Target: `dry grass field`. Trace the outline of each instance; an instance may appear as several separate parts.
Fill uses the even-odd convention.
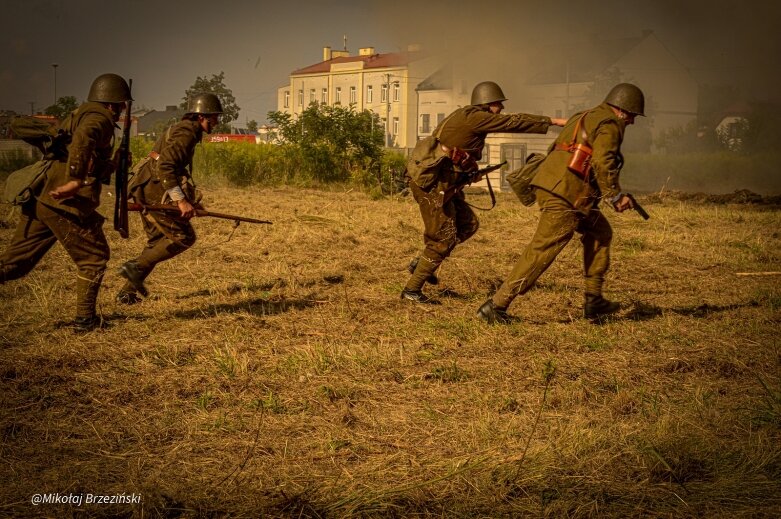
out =
[[[22,517],[780,517],[781,513],[781,275],[737,275],[781,270],[781,214],[775,206],[685,202],[672,197],[639,198],[653,217],[646,223],[636,213],[608,214],[616,234],[606,295],[624,304],[617,317],[599,325],[581,319],[581,244],[574,239],[535,289],[509,307],[519,322],[491,327],[476,319],[475,310],[500,283],[534,231],[538,212],[503,194],[495,210],[480,214],[482,229],[442,266],[440,286],[425,288],[443,304],[421,307],[399,301],[408,262],[421,246],[419,213],[410,197],[375,200],[353,190],[241,189],[213,186],[205,197],[210,209],[273,220],[273,226],[241,224],[206,218],[195,220],[200,242],[181,256],[160,266],[148,279],[151,297],[135,307],[118,306],[113,299],[122,282],[116,266],[137,254],[145,243],[137,215],[131,215],[131,239],[123,240],[106,224],[113,253],[98,306],[108,327],[81,335],[61,325],[73,316],[75,268],[58,245],[29,277],[0,286],[0,515]],[[33,494],[140,496],[140,504],[31,504]],[[17,217],[0,205],[0,248],[7,246]],[[476,205],[488,204],[486,196],[471,196]]]

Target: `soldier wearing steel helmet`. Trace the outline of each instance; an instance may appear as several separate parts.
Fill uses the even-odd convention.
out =
[[[118,273],[127,280],[117,295],[117,301],[122,304],[133,304],[141,301],[141,296],[148,296],[144,281],[157,264],[177,256],[192,246],[196,240],[195,231],[189,220],[195,215],[199,200],[192,177],[192,163],[196,145],[201,141],[204,133],[211,133],[224,109],[218,97],[210,92],[195,95],[188,103],[188,109],[181,121],[171,126],[158,138],[151,153],[134,167],[134,174],[128,186],[129,194],[137,202],[143,204],[169,204],[179,208],[180,214],[173,217],[169,213],[157,212],[141,212],[142,223],[148,238],[147,244],[138,257],[122,264]]]
[[[612,88],[600,105],[572,116],[548,151],[548,155],[540,165],[532,181],[541,214],[536,233],[507,278],[494,295],[479,308],[477,316],[488,322],[507,322],[511,319],[506,310],[515,297],[527,292],[577,232],[582,236],[584,267],[584,317],[594,319],[619,311],[620,305],[604,298],[602,292],[604,279],[609,267],[612,232],[611,226],[599,208],[599,202],[605,202],[617,212],[622,212],[633,207],[632,199],[620,188],[619,177],[623,159],[620,148],[626,127],[634,122],[635,117],[644,115],[644,94],[636,85],[621,83]],[[573,143],[586,145],[591,148],[590,170],[583,174],[572,172]]]
[[[407,165],[407,175],[411,192],[419,206],[424,225],[424,249],[409,265],[410,277],[401,293],[401,299],[421,303],[435,302],[422,293],[422,288],[426,282],[437,284],[436,270],[444,259],[448,257],[457,244],[466,241],[477,231],[479,223],[475,214],[466,202],[463,192],[459,189],[444,204],[439,198],[439,193],[453,187],[463,173],[473,173],[477,168],[476,163],[481,160],[482,152],[487,134],[496,132],[517,133],[546,133],[550,125],[563,125],[565,120],[519,113],[501,114],[507,99],[499,85],[490,80],[476,85],[472,92],[470,105],[457,109],[439,124],[431,136],[418,142]]]
[[[128,84],[122,77],[110,73],[98,76],[92,83],[86,102],[82,104],[62,122],[59,129],[65,135],[70,135],[70,143],[62,151],[56,150],[43,157],[47,167],[44,182],[34,190],[34,197],[22,206],[22,215],[10,244],[0,257],[0,283],[19,278],[29,273],[55,243],[59,242],[77,266],[78,272],[76,284],[76,317],[71,326],[80,331],[88,331],[100,326],[102,321],[96,312],[97,298],[110,253],[108,244],[102,228],[105,218],[96,211],[99,205],[102,185],[108,183],[117,166],[117,156],[113,154],[115,125],[131,97]]]

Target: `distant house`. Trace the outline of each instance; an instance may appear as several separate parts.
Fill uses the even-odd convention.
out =
[[[313,103],[321,103],[327,105],[354,106],[359,112],[365,109],[376,113],[385,128],[387,147],[413,148],[417,140],[417,129],[416,125],[418,102],[415,90],[420,78],[430,75],[439,64],[439,60],[430,57],[417,46],[411,45],[406,51],[391,53],[377,53],[373,47],[360,48],[358,55],[351,56],[348,50],[333,50],[329,47],[323,47],[323,61],[291,72],[288,84],[278,89],[278,111],[298,115]]]
[[[148,136],[154,136],[158,132],[162,131],[168,126],[181,120],[185,112],[184,110],[175,105],[167,105],[164,111],[151,110],[144,113],[138,117],[137,135]]]
[[[637,37],[614,39],[601,39],[597,37],[574,44],[540,48],[533,52],[530,60],[536,71],[527,81],[524,100],[532,112],[558,117],[568,117],[575,112],[600,102],[615,82],[630,82],[640,87],[646,95],[646,118],[639,118],[626,137],[627,144],[646,133],[646,147],[665,130],[677,127],[683,128],[697,119],[698,97],[698,84],[687,68],[674,56],[652,31],[648,30]]]

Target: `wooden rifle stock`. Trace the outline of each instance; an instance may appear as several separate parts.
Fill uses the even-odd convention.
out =
[[[131,116],[132,99],[129,99],[126,104],[126,115],[124,123],[122,138],[119,149],[119,157],[117,170],[115,176],[115,202],[113,224],[115,230],[119,233],[122,238],[129,238],[129,232],[128,207],[127,182],[130,165],[130,134],[132,121]],[[132,78],[128,82],[129,88],[132,92]]]
[[[129,203],[127,207],[129,211],[146,212],[144,211],[155,212],[161,212],[168,213],[174,216],[182,214],[176,205],[158,204],[149,204]],[[271,221],[257,219],[241,216],[214,212],[199,208],[196,208],[196,217],[212,217],[222,219],[232,220],[236,222],[243,222],[261,224],[272,224]]]

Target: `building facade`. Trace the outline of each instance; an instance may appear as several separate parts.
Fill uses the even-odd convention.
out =
[[[351,56],[347,50],[335,51],[328,47],[323,48],[323,61],[290,73],[288,84],[278,89],[277,110],[295,116],[301,113],[313,103],[319,103],[331,106],[352,106],[358,111],[369,110],[375,114],[385,129],[385,143],[388,148],[413,148],[418,139],[416,120],[418,113],[418,97],[415,89],[419,82],[431,74],[438,64],[436,59],[428,57],[415,46],[410,46],[405,52],[379,54],[373,47],[361,48],[357,56]]]

